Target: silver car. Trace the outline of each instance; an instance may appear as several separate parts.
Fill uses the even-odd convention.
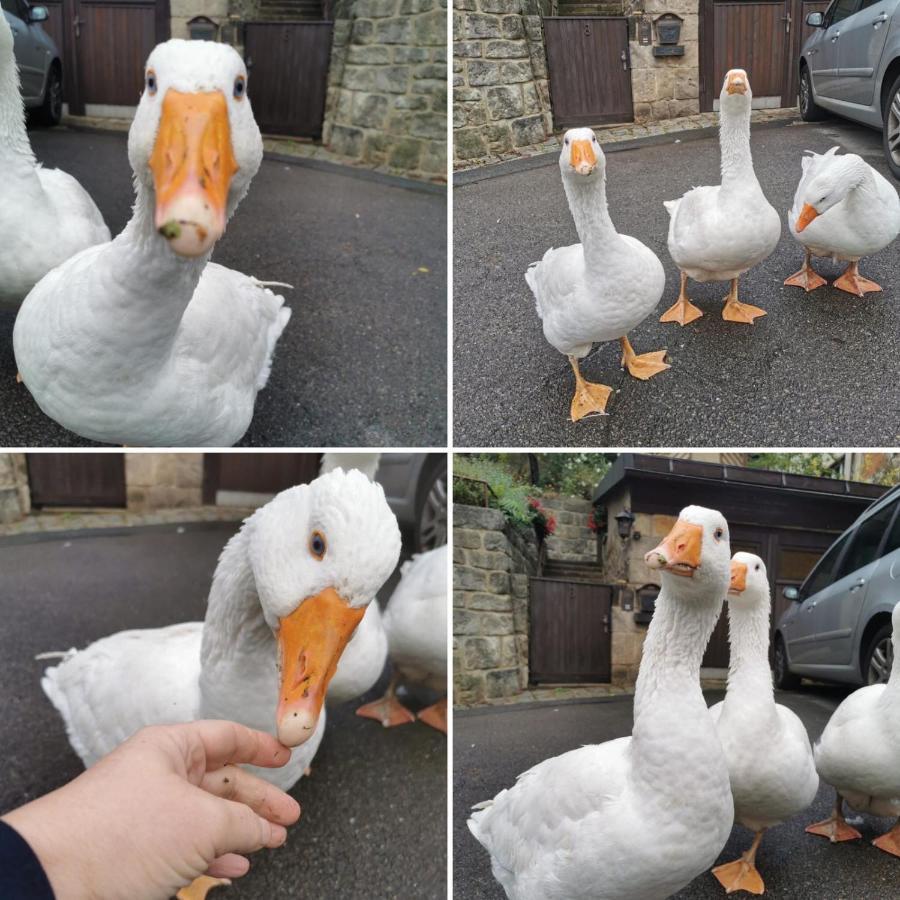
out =
[[[802,677],[860,685],[886,682],[891,671],[893,656],[891,613],[900,596],[900,490],[898,486],[874,503],[826,552],[799,588],[787,587],[783,593],[792,603],[779,620],[774,637],[774,667],[777,687],[786,689],[796,687]]]
[[[900,0],[833,0],[825,11],[809,13],[805,23],[815,30],[803,45],[799,62],[799,100],[801,116],[806,121],[817,121],[832,112],[882,131],[884,152],[893,175],[900,180]]]
[[[14,42],[14,51],[20,74],[21,88],[26,109],[30,110],[43,124],[54,125],[59,123],[62,113],[62,68],[60,55],[55,43],[40,24],[48,19],[49,13],[45,6],[31,6],[24,0],[0,0],[4,14],[13,34]]]

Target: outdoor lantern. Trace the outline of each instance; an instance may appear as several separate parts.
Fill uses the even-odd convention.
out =
[[[187,22],[190,38],[192,40],[200,40],[215,41],[218,30],[218,25],[211,19],[202,15],[193,18]]]
[[[614,517],[617,524],[617,530],[620,537],[625,540],[629,537],[635,518],[632,512],[627,507]]]
[[[655,20],[657,38],[659,46],[653,48],[653,56],[684,56],[684,47],[679,44],[683,19],[674,13],[664,13]]]

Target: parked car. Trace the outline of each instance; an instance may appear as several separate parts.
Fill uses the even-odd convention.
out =
[[[447,462],[445,454],[408,453],[382,454],[375,478],[384,488],[386,498],[404,534],[410,536],[415,553],[430,550],[447,542]]]
[[[41,24],[49,18],[48,8],[41,6],[32,6],[25,0],[0,0],[0,5],[13,33],[15,55],[19,70],[22,94],[26,108],[43,124],[55,125],[60,122],[62,114],[62,68],[60,54],[53,39],[45,32]]]
[[[891,614],[900,597],[900,489],[896,487],[873,504],[828,549],[799,588],[787,586],[782,593],[792,602],[777,624],[774,637],[774,664],[776,685],[781,688],[797,687],[802,677],[860,685],[887,682],[893,662]]]
[[[806,24],[815,30],[804,43],[799,62],[799,101],[801,116],[806,121],[819,121],[830,112],[881,130],[885,155],[893,175],[900,180],[900,0],[833,0],[824,12],[814,12],[807,15]]]

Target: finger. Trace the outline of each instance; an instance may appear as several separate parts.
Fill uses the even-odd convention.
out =
[[[285,842],[287,835],[286,829],[280,824],[272,823],[258,815],[242,803],[210,797],[210,801],[214,804],[214,810],[210,820],[213,825],[216,857],[229,853],[237,853],[244,854],[254,852],[265,847],[273,848],[281,846]]]
[[[251,729],[237,723],[221,720],[205,720],[178,726],[185,731],[190,747],[189,752],[199,747],[204,751],[207,770],[217,769],[229,763],[242,763],[271,768],[283,766],[290,758],[291,751],[271,735]]]
[[[236,766],[229,765],[206,774],[201,781],[199,787],[215,796],[244,804],[259,815],[272,822],[289,826],[298,820],[301,810],[299,803],[283,791],[259,777]]]
[[[237,854],[229,853],[215,859],[210,865],[206,874],[211,877],[220,878],[239,878],[246,874],[249,870],[250,864],[246,857]]]

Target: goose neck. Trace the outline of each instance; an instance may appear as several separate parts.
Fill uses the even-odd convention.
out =
[[[621,240],[609,215],[606,194],[605,174],[597,172],[589,177],[568,176],[563,178],[564,186],[571,214],[582,245],[586,263],[589,268],[602,265],[611,252],[615,252]]]
[[[774,690],[768,656],[770,616],[768,602],[763,606],[752,608],[743,608],[728,604],[730,659],[726,702],[736,700],[742,703],[767,704],[774,701]]]
[[[13,165],[33,167],[35,160],[25,127],[25,111],[20,89],[19,75],[14,57],[11,53],[8,58],[0,60],[0,164],[6,181],[13,174],[10,170]],[[1,27],[7,27],[5,23]]]
[[[721,177],[723,188],[750,184],[758,185],[753,166],[750,145],[750,116],[748,112],[742,115],[722,115],[719,132],[721,164]]]

